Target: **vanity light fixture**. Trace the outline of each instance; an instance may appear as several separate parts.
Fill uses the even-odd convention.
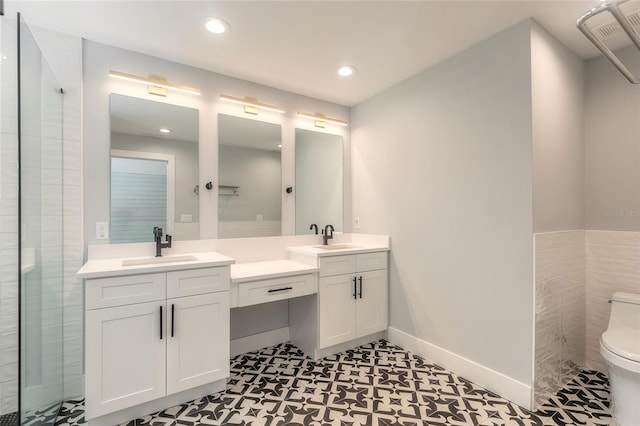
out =
[[[109,76],[115,78],[138,83],[145,84],[148,86],[148,93],[161,96],[167,96],[168,90],[172,90],[195,95],[202,95],[199,89],[173,83],[167,81],[157,77],[143,77],[118,71],[110,70],[109,72]]]
[[[223,94],[220,94],[219,98],[222,100],[238,104],[243,105],[245,113],[257,115],[259,109],[280,113],[285,113],[284,109],[280,107],[259,102],[257,100],[246,98],[239,98]]]
[[[321,128],[325,128],[327,122],[338,125],[343,126],[347,126],[348,122],[340,119],[328,117],[322,114],[316,113],[298,112],[298,116],[304,118],[314,120],[314,126]]]
[[[170,133],[171,131],[170,129],[166,128],[163,128],[159,129],[160,132],[166,134]]]

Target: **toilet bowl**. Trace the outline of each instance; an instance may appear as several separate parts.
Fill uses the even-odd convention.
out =
[[[611,312],[607,329],[602,335],[600,342],[600,352],[609,367],[611,391],[611,410],[614,421],[620,426],[640,426],[640,294],[616,292],[613,296],[611,302]]]

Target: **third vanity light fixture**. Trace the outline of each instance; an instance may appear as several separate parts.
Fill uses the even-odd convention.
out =
[[[167,81],[161,78],[155,77],[144,77],[118,71],[110,70],[109,72],[109,76],[115,78],[140,83],[148,86],[148,93],[150,94],[162,96],[167,96],[168,90],[172,90],[195,95],[202,95],[199,89],[173,83]]]
[[[233,103],[239,104],[244,106],[244,112],[250,114],[257,115],[259,109],[280,113],[285,113],[284,109],[280,107],[263,103],[258,101],[254,99],[246,98],[239,98],[224,94],[220,94],[219,97],[222,100]]]
[[[307,118],[313,120],[315,126],[321,128],[325,128],[327,122],[338,125],[343,126],[347,126],[348,122],[344,120],[335,118],[328,117],[322,114],[316,113],[298,112],[298,116],[303,118]]]

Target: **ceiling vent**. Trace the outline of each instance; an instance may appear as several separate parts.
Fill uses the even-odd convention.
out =
[[[593,29],[594,32],[598,34],[600,38],[605,39],[613,37],[619,34],[624,33],[620,25],[617,21],[612,22],[598,26]],[[628,21],[637,34],[640,34],[640,9],[639,9],[626,16]]]

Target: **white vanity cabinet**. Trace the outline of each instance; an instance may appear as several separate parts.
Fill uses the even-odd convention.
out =
[[[157,273],[87,279],[85,284],[86,324],[85,334],[86,344],[86,418],[91,419],[224,379],[229,376],[229,266],[224,266]]]
[[[289,302],[289,320],[290,340],[315,360],[382,337],[381,333],[388,328],[388,249],[372,250],[352,254],[344,253],[330,253],[314,247],[308,248],[290,248],[290,254],[296,261],[314,263],[319,267],[319,275],[317,296],[302,297]]]
[[[388,290],[387,251],[361,254],[324,257],[319,258],[320,272],[318,299],[318,308],[319,348],[324,348],[382,331],[388,327]]]

